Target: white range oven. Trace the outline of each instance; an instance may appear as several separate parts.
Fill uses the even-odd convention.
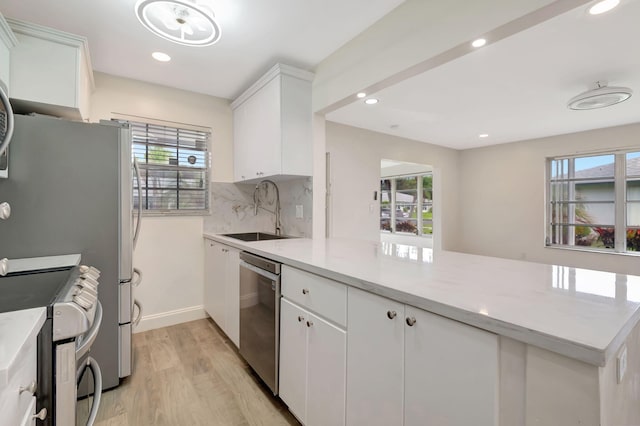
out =
[[[21,261],[11,261],[5,275],[0,277],[0,313],[46,306],[47,313],[45,322],[37,337],[37,381],[19,392],[29,392],[36,396],[36,414],[34,418],[36,425],[75,426],[79,424],[92,425],[97,414],[100,402],[102,380],[99,365],[90,355],[90,348],[98,333],[102,319],[102,308],[97,298],[100,272],[94,268],[82,265],[77,266],[51,261],[56,258],[74,258],[70,256],[39,258],[25,260],[30,269],[20,268]],[[87,418],[80,421],[77,415],[78,384],[86,373],[90,373],[93,389],[89,392],[92,403]],[[41,264],[40,268],[32,269],[35,264]]]

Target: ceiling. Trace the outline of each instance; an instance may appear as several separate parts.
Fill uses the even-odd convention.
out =
[[[620,6],[604,15],[591,16],[584,5],[470,52],[466,46],[463,53],[425,72],[397,82],[370,95],[381,101],[370,107],[359,100],[326,114],[327,120],[457,149],[465,149],[631,123],[640,122],[640,57],[633,43],[640,38],[640,0],[621,0]],[[277,61],[312,71],[324,59],[401,4],[405,0],[198,0],[209,2],[222,29],[222,38],[217,44],[207,47],[184,47],[159,38],[141,26],[134,14],[135,0],[66,0],[62,2],[47,0],[0,0],[0,12],[6,16],[28,21],[88,37],[94,70],[233,100]],[[605,109],[573,112],[565,107],[568,99],[592,87],[598,80],[632,88],[637,92],[629,101]],[[174,59],[168,63],[158,63],[149,54],[158,50],[169,54]],[[489,134],[487,138],[478,138],[481,133]]]
[[[385,133],[458,149],[463,149],[542,137],[631,123],[640,122],[640,57],[635,46],[640,37],[640,0],[623,0],[617,8],[603,15],[592,16],[587,13],[588,6],[582,6],[492,44],[483,47],[440,66],[370,95],[381,100],[378,104],[370,106],[359,100],[326,115],[328,120]],[[629,101],[607,108],[588,111],[572,111],[565,106],[570,98],[593,87],[597,80],[608,80],[610,85],[631,87],[636,93]],[[487,138],[478,138],[481,133],[490,134]]]
[[[87,37],[94,71],[150,82],[229,99],[233,99],[276,63],[281,62],[311,71],[326,57],[403,2],[403,0],[199,0],[211,5],[223,35],[218,43],[207,47],[185,47],[159,38],[144,28],[137,20],[134,9],[137,0],[0,0],[0,11],[4,16],[27,21]],[[172,56],[172,62],[160,63],[150,57],[152,51],[161,51]]]

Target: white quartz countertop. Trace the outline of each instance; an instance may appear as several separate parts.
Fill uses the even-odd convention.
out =
[[[11,312],[0,313],[0,389],[4,388],[8,383],[8,379],[12,376],[12,370],[17,361],[22,355],[21,351],[29,340],[35,338],[39,332],[46,318],[46,307],[35,308]]]
[[[461,322],[599,366],[604,366],[616,353],[640,318],[640,276],[636,276],[576,268],[441,251],[389,243],[331,239],[297,239],[245,242],[218,235],[205,233],[204,237],[259,255],[453,319]]]

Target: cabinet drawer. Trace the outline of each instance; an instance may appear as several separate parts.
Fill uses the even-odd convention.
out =
[[[19,425],[35,397],[29,390],[20,393],[20,388],[26,388],[36,381],[37,355],[36,356],[37,343],[35,338],[31,341],[27,342],[18,355],[17,362],[9,372],[8,384],[6,388],[0,391],[0,413],[2,413],[0,423],[6,421],[8,425]]]
[[[282,279],[281,291],[283,296],[308,309],[346,328],[346,296],[347,292],[346,285],[297,269],[284,265],[283,264],[281,281]]]

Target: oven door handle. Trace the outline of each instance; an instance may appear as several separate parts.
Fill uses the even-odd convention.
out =
[[[86,426],[93,426],[99,410],[102,392],[102,374],[98,363],[90,355],[79,369],[78,368],[76,379],[77,377],[76,383],[79,384],[83,375],[87,368],[92,371],[94,386],[94,398],[91,407],[90,413],[87,421]]]
[[[101,303],[97,300],[95,315],[93,324],[89,331],[84,335],[83,335],[79,341],[79,345],[76,349],[76,359],[80,359],[89,349],[96,338],[100,328],[103,314],[102,309]]]

